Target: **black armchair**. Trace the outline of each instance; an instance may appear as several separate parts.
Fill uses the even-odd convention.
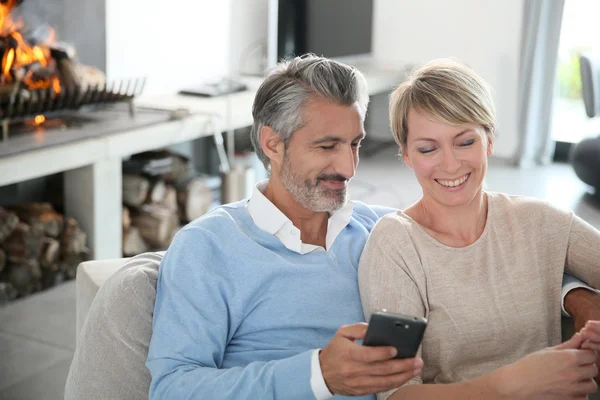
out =
[[[597,193],[600,193],[600,136],[590,138],[586,138],[574,146],[570,155],[570,161],[576,174],[583,182],[594,187]],[[582,54],[580,57],[580,67],[582,83],[582,92],[587,116],[590,118],[600,115],[600,58]]]

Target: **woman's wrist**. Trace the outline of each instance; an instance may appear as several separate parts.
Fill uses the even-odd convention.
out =
[[[515,400],[521,397],[523,388],[519,387],[520,380],[516,378],[513,364],[511,364],[500,368],[480,378],[480,384],[485,392],[489,394],[489,399],[506,400],[510,399]]]

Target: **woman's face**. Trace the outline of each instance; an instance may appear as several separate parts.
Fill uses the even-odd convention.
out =
[[[469,124],[454,126],[432,120],[412,108],[408,114],[407,123],[408,131],[407,142],[403,149],[403,158],[407,166],[413,169],[418,180],[423,190],[424,199],[432,200],[442,205],[451,207],[467,204],[480,193],[487,168],[487,157],[492,154],[492,144],[482,126]]]

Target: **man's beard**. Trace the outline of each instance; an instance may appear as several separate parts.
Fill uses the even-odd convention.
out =
[[[318,176],[314,182],[310,179],[304,179],[293,172],[289,156],[286,154],[283,161],[283,165],[280,177],[284,186],[291,194],[294,199],[303,207],[314,212],[334,212],[344,207],[347,201],[347,189],[331,189],[322,187],[318,184],[324,180],[343,182],[348,180],[339,174],[323,174]]]

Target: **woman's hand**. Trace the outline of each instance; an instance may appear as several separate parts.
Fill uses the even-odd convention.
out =
[[[514,363],[495,371],[493,379],[500,393],[510,399],[546,400],[573,399],[585,399],[587,394],[596,392],[597,388],[594,378],[598,372],[595,351],[581,348],[584,346],[593,347],[599,346],[596,341],[600,325],[593,323],[588,329],[586,326],[585,336],[594,339],[587,343],[583,333],[577,333],[568,341],[559,345],[532,353]]]
[[[593,333],[598,332],[598,324],[597,320],[600,320],[600,295],[587,289],[579,288],[570,291],[565,298],[565,308],[572,317],[574,325],[575,332],[582,332],[585,339],[589,342],[584,342],[582,347],[599,351],[598,344],[598,336]],[[600,376],[596,376],[596,382],[600,382]],[[597,359],[597,364],[600,364],[600,354]],[[588,321],[596,321],[588,325]]]
[[[586,349],[593,350],[597,352],[600,351],[600,320],[588,320],[583,327],[579,331],[584,341],[581,346],[582,349]]]

